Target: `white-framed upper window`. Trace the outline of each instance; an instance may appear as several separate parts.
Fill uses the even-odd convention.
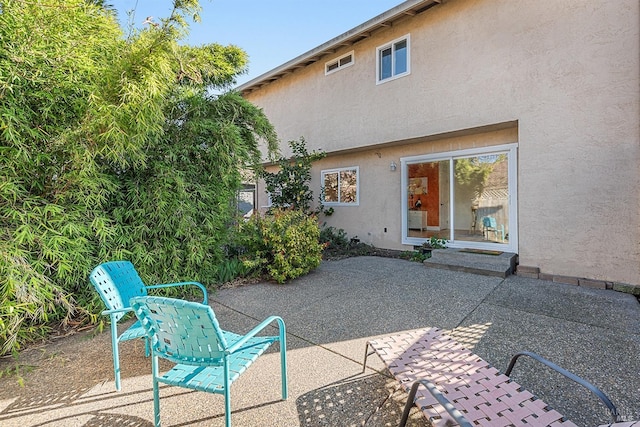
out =
[[[325,63],[325,75],[327,75],[342,69],[350,66],[354,64],[354,51],[350,52],[330,61]]]
[[[377,48],[376,54],[377,60],[376,65],[377,84],[382,83],[410,74],[410,35],[408,34]]]
[[[359,166],[323,170],[321,172],[321,181],[323,189],[323,203],[328,206],[355,206],[359,205]]]

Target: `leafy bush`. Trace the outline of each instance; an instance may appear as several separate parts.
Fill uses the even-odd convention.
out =
[[[256,271],[255,264],[237,257],[233,257],[223,261],[214,268],[215,275],[214,276],[216,283],[224,284],[232,281],[237,278],[242,278],[249,277]]]
[[[447,243],[449,242],[445,239],[439,238],[433,236],[429,238],[430,239],[421,246],[426,249],[443,249],[447,248]]]
[[[344,229],[337,229],[332,226],[327,227],[323,226],[320,231],[319,241],[325,248],[338,249],[344,249],[348,248],[350,241],[347,237],[347,234]]]
[[[262,217],[255,215],[252,219],[242,226],[242,237],[247,256],[254,256],[253,260],[249,258],[244,262],[251,262],[255,265],[261,265],[265,273],[272,279],[279,283],[304,275],[317,267],[321,263],[323,246],[318,242],[320,230],[315,216],[307,214],[299,210],[276,210],[273,214]]]
[[[50,281],[44,276],[36,272],[34,268],[27,263],[23,257],[15,256],[5,251],[6,242],[1,242],[0,247],[0,276],[2,283],[0,287],[0,347],[0,355],[20,349],[21,343],[45,336],[50,330],[46,323],[58,310],[68,313],[72,312],[72,299],[61,287]]]
[[[278,160],[279,170],[273,173],[265,171],[261,171],[261,176],[264,180],[266,189],[271,195],[272,206],[276,209],[295,209],[300,210],[306,213],[311,213],[311,203],[313,199],[313,194],[309,186],[309,182],[311,179],[311,167],[313,162],[325,157],[327,153],[314,151],[309,153],[306,147],[306,142],[303,137],[297,141],[293,140],[288,142],[294,155],[290,158],[280,157]],[[322,203],[318,209],[322,209]]]
[[[404,251],[400,254],[400,258],[405,259],[411,261],[418,262],[422,263],[424,261],[428,258],[430,258],[430,253],[421,251],[422,250],[416,250],[412,251]]]
[[[369,244],[361,242],[357,236],[349,238],[344,229],[340,229],[330,226],[323,225],[320,232],[319,240],[323,247],[323,259],[332,260],[355,256],[361,256],[376,255],[386,250],[376,248]]]

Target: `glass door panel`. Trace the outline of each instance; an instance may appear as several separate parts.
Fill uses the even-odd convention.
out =
[[[411,157],[401,160],[403,174],[402,181],[403,244],[421,245],[433,237],[448,240],[448,247],[486,250],[517,251],[518,242],[517,223],[517,192],[517,144],[506,145]]]
[[[508,158],[506,154],[489,154],[470,157],[458,158],[453,158],[454,204],[454,241],[472,241],[494,243],[508,243],[509,235],[509,203]]]
[[[407,237],[424,238],[436,237],[450,239],[449,226],[449,199],[450,190],[449,186],[450,164],[449,160],[414,163],[408,165],[407,193]]]

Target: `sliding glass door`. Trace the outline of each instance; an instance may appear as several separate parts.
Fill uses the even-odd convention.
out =
[[[495,147],[405,158],[401,159],[402,188],[403,244],[420,245],[433,237],[449,241],[448,246],[487,249],[496,249],[517,252],[517,239],[516,184],[517,174],[516,159],[517,145],[510,144]]]

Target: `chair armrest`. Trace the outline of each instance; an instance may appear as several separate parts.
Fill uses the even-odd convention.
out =
[[[581,385],[589,390],[605,404],[609,410],[613,423],[620,421],[618,411],[614,404],[610,400],[603,392],[592,384],[578,376],[535,353],[526,351],[523,351],[515,354],[512,358],[505,373],[505,375],[509,377],[519,357],[523,356],[527,356],[543,364],[571,380]]]
[[[285,325],[283,319],[278,316],[270,316],[259,324],[246,334],[239,340],[235,342],[229,347],[227,349],[227,353],[231,354],[235,352],[241,348],[249,339],[255,336],[264,329],[270,324],[275,321],[279,324],[279,340],[283,343],[285,336],[286,332]]]
[[[154,285],[146,286],[146,289],[157,289],[162,288],[182,286],[191,285],[197,286],[202,291],[203,295],[203,304],[208,305],[208,294],[205,286],[198,282],[186,281],[188,282],[183,282],[164,284],[158,284]]]
[[[103,315],[108,315],[132,311],[134,310],[130,307],[124,307],[124,308],[108,310],[105,310],[100,313]]]

